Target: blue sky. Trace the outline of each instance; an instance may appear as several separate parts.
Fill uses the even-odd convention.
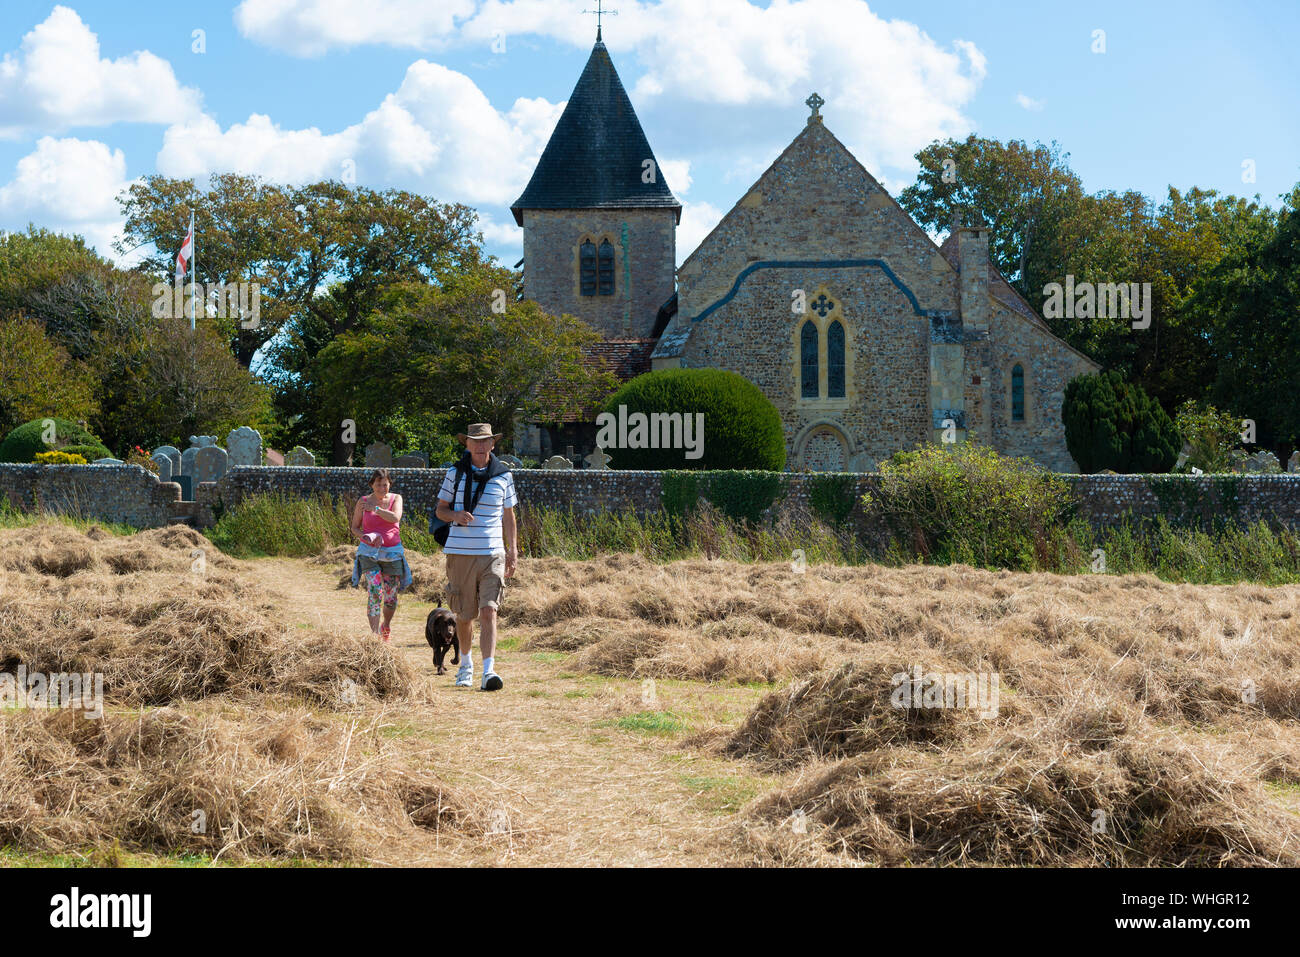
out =
[[[1244,3],[1060,3],[658,0],[614,3],[620,13],[605,20],[605,39],[668,180],[685,206],[678,251],[682,260],[799,130],[808,112],[802,102],[814,88],[826,99],[826,123],[894,194],[913,180],[915,152],[934,138],[968,135],[1059,142],[1089,190],[1134,188],[1160,198],[1170,184],[1260,196],[1271,205],[1300,179],[1300,75],[1291,46],[1300,34],[1300,5],[1291,0]],[[297,182],[353,176],[367,186],[404,188],[479,208],[489,249],[510,264],[519,258],[520,236],[506,207],[521,190],[592,48],[595,0],[256,0],[178,4],[141,0],[0,0],[0,228],[22,228],[28,221],[82,234],[105,253],[121,223],[113,197],[135,178],[155,172],[200,178],[232,169]],[[1243,182],[1243,161],[1253,161],[1256,182]],[[1094,52],[1096,30],[1104,31],[1105,53]],[[193,51],[200,29],[205,52]]]

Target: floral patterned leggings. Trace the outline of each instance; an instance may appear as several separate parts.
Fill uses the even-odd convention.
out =
[[[367,613],[370,618],[379,617],[381,613],[381,606],[395,608],[398,601],[398,595],[399,575],[386,575],[377,569],[373,573],[367,576]]]

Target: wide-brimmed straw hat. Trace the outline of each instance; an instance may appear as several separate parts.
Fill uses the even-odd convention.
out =
[[[462,444],[467,444],[468,439],[492,439],[498,441],[502,438],[503,434],[499,432],[493,433],[490,423],[471,423],[468,427],[468,433],[463,433],[457,434],[456,439]]]

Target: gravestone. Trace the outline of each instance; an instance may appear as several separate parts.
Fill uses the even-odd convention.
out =
[[[1300,472],[1300,449],[1296,449],[1288,459],[1286,472],[1293,473]]]
[[[171,462],[170,474],[173,475],[179,474],[181,469],[181,453],[179,449],[169,445],[163,445],[154,450],[154,456],[163,455],[167,457]]]
[[[1245,460],[1244,468],[1247,473],[1278,473],[1282,471],[1279,461],[1273,452],[1266,450],[1261,450]]]
[[[313,453],[301,446],[297,446],[286,455],[284,461],[284,465],[292,467],[313,467],[315,464],[315,459]]]
[[[599,445],[594,452],[585,457],[585,462],[590,468],[598,470],[609,470],[609,462],[613,460]]]
[[[228,456],[225,450],[215,446],[205,446],[197,450],[194,462],[194,479],[197,484],[208,482],[217,482],[225,473],[228,466]]]
[[[241,466],[262,466],[262,437],[257,430],[244,426],[230,432],[227,438],[226,447],[228,455],[228,463],[230,467]]]
[[[573,463],[568,459],[559,455],[554,455],[546,460],[543,464],[541,468],[550,470],[569,469],[573,469]]]
[[[418,459],[421,464],[412,466],[397,466],[397,459],[394,463],[395,467],[420,467],[425,468],[429,467],[429,458],[428,454],[417,450],[405,452],[398,459]]]
[[[276,467],[281,467],[285,465],[285,456],[276,450],[268,448],[265,453],[266,465]]]
[[[96,460],[91,464],[100,465],[111,465],[124,464],[122,460],[111,457],[104,457]]]
[[[205,448],[215,447],[216,441],[216,436],[189,436],[190,446],[181,456],[181,474],[193,476],[195,472],[195,457],[200,449]]]
[[[427,460],[417,455],[404,455],[396,458],[393,462],[393,468],[427,468]]]
[[[511,454],[498,455],[498,459],[510,469],[519,469],[523,467],[523,463],[521,459]]]
[[[366,447],[365,467],[371,469],[392,467],[392,449],[389,445],[376,442]]]
[[[172,480],[173,464],[171,457],[161,452],[154,452],[152,459],[158,467],[158,477],[160,482],[169,482]]]

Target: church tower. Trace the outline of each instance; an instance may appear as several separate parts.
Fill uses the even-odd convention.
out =
[[[598,38],[582,74],[524,192],[510,207],[518,225],[523,226],[524,295],[552,314],[568,313],[584,320],[607,339],[646,339],[654,336],[657,317],[675,292],[675,231],[683,209],[670,190],[599,33]]]

